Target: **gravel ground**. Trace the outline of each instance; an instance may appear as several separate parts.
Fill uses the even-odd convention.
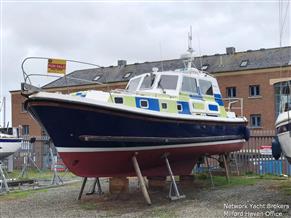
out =
[[[79,182],[73,184],[37,192],[21,198],[13,199],[8,198],[9,195],[4,196],[0,196],[0,217],[63,217],[163,217],[266,217],[291,217],[291,213],[289,208],[291,205],[291,196],[280,191],[279,187],[282,182],[281,180],[263,180],[254,185],[242,186],[236,186],[212,189],[200,183],[194,182],[193,184],[180,186],[186,195],[186,198],[182,200],[171,202],[167,199],[168,190],[150,191],[152,202],[152,206],[147,206],[140,191],[131,189],[130,193],[110,194],[106,194],[100,197],[96,195],[86,196],[80,201],[76,201],[81,183]],[[105,191],[108,186],[108,182],[104,180],[101,185]],[[291,180],[287,181],[291,183]]]

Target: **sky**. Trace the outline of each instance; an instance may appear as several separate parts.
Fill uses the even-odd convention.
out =
[[[180,58],[178,57],[187,50],[187,35],[191,24],[193,31],[193,43],[194,55],[198,56],[225,53],[225,48],[232,46],[238,51],[253,50],[263,48],[270,48],[291,45],[290,36],[290,8],[288,1],[247,1],[105,1],[46,1],[42,0],[36,1],[25,1],[1,0],[1,18],[0,97],[5,96],[7,100],[6,121],[11,121],[11,102],[9,90],[20,90],[20,84],[23,80],[21,66],[23,59],[30,56],[49,57],[78,60],[104,66],[116,65],[118,60],[123,59],[130,63]],[[32,61],[27,64],[25,69],[32,73],[40,73],[46,75],[46,62],[40,62]],[[37,85],[43,85],[51,80],[45,77],[41,80],[36,80]],[[80,68],[88,68],[88,66],[72,66],[71,69]],[[279,30],[284,22],[284,26],[281,36]],[[3,124],[3,117],[1,113],[0,123]]]

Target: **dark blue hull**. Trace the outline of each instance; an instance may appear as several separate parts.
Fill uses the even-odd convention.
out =
[[[27,100],[26,105],[27,109],[42,125],[46,130],[52,139],[56,147],[101,147],[110,148],[168,145],[220,141],[239,139],[244,139],[246,130],[246,122],[236,123],[184,120],[165,118],[160,118],[142,114],[132,113],[124,111],[111,110],[98,106],[78,105],[67,102],[41,101]]]

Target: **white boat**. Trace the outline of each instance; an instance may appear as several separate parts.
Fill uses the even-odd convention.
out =
[[[0,133],[0,161],[9,156],[15,153],[21,146],[22,139],[14,136]]]
[[[275,159],[279,159],[282,153],[285,156],[289,163],[291,163],[291,108],[291,104],[290,89],[291,81],[286,81],[284,82],[279,82],[281,83],[280,88],[280,96],[281,100],[280,109],[280,113],[275,123],[276,131],[276,136],[273,141],[272,144],[272,152],[273,156]]]

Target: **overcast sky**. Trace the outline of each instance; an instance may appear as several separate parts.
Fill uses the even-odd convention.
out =
[[[20,89],[20,82],[22,81],[21,62],[27,56],[53,57],[78,60],[90,62],[104,66],[116,65],[118,59],[125,59],[129,63],[178,58],[187,48],[187,34],[191,24],[193,28],[193,47],[197,56],[205,54],[225,53],[225,47],[234,46],[239,51],[253,49],[279,47],[279,3],[275,1],[215,1],[207,2],[203,1],[183,2],[161,2],[157,3],[144,1],[140,3],[134,2],[89,3],[73,2],[30,2],[23,3],[1,0],[1,96],[5,96],[8,100],[7,115],[7,120],[10,120],[11,112],[9,90],[15,90]],[[284,46],[290,45],[290,12],[287,14],[285,28],[282,41]],[[286,1],[283,6],[284,12],[288,5]]]

